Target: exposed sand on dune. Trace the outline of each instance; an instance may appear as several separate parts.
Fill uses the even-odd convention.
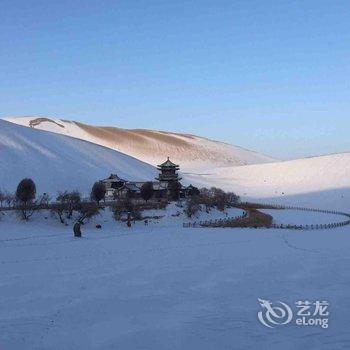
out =
[[[240,147],[198,136],[189,134],[154,130],[138,129],[125,129],[116,127],[104,126],[93,126],[78,122],[64,120],[44,117],[33,117],[5,118],[7,120],[20,125],[28,126],[32,125],[37,129],[58,133],[98,144],[121,152],[139,159],[152,165],[162,162],[169,155],[174,162],[181,164],[181,169],[185,172],[205,172],[213,168],[231,166],[238,166],[271,162],[275,161],[275,159],[254,151],[248,150]]]

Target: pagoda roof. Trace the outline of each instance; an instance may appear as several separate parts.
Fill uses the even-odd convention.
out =
[[[101,180],[104,182],[115,182],[122,181],[120,182],[125,182],[127,181],[121,178],[116,174],[111,174],[108,178]]]
[[[140,190],[139,187],[135,186],[137,185],[133,183],[129,183],[125,184],[125,187],[132,191],[138,192]]]
[[[120,191],[124,189],[127,189],[131,191],[138,192],[140,191],[140,188],[134,183],[126,183],[121,187],[116,190],[119,191]]]
[[[179,165],[175,164],[174,163],[170,161],[169,157],[167,157],[167,160],[163,163],[157,166],[160,167],[179,167]]]

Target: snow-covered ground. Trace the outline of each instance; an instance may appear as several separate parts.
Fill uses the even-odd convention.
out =
[[[275,224],[292,225],[313,225],[328,224],[348,221],[350,219],[344,215],[330,214],[326,213],[309,211],[291,210],[287,209],[281,210],[264,209],[260,211],[273,216],[273,220]]]
[[[292,231],[241,229],[204,229],[182,228],[182,221],[189,221],[183,216],[172,216],[182,209],[173,205],[166,211],[151,211],[145,214],[165,216],[158,220],[151,220],[147,227],[141,222],[127,228],[125,224],[114,222],[108,210],[83,227],[83,239],[73,239],[71,224],[65,227],[46,213],[38,214],[28,223],[18,222],[13,214],[0,214],[0,273],[1,277],[0,320],[0,349],[66,349],[150,349],[154,350],[177,349],[344,349],[350,348],[349,321],[350,298],[349,255],[350,245],[349,228],[320,231]],[[269,329],[258,322],[257,314],[261,309],[258,298],[285,302],[292,306],[299,300],[326,300],[330,302],[329,329],[290,324]],[[225,217],[224,213],[214,212],[211,217]],[[227,214],[234,215],[241,213],[236,209]],[[102,230],[94,228],[97,223],[102,224]]]
[[[37,214],[27,223],[19,222],[14,215],[0,212],[0,283],[1,287],[0,310],[0,349],[160,349],[346,349],[350,348],[349,321],[350,293],[349,226],[332,230],[312,231],[183,228],[182,223],[190,220],[177,213],[183,209],[173,205],[164,211],[150,211],[144,214],[163,218],[151,219],[147,226],[140,221],[130,229],[124,224],[114,222],[108,210],[83,227],[83,239],[73,239],[72,222],[66,227],[46,213]],[[23,177],[31,177],[37,182],[38,192],[48,192],[54,195],[57,190],[79,189],[86,193],[93,182],[114,172],[130,180],[152,180],[156,173],[155,168],[124,154],[87,142],[65,136],[15,125],[0,120],[0,188],[12,191]],[[286,204],[350,212],[350,153],[267,164],[210,169],[200,174],[183,174],[183,184],[221,187],[238,193],[242,198],[260,202]],[[258,322],[257,313],[262,310],[257,298],[293,305],[298,300],[330,301],[329,328],[289,325],[268,329]],[[287,210],[267,210],[278,224],[318,224],[339,221],[339,216]],[[215,211],[192,219],[192,222],[206,219],[225,218],[226,214]],[[241,215],[241,210],[231,209],[227,216]],[[102,230],[96,229],[95,224],[102,224]]]
[[[286,204],[327,209],[335,209],[349,208],[350,198],[350,153],[344,153],[324,156],[272,163],[237,167],[230,167],[213,169],[205,175],[187,175],[184,180],[204,186],[216,186],[230,191],[234,191],[246,199],[261,202]]]
[[[113,127],[105,127],[93,126],[66,120],[52,118],[32,117],[24,117],[6,118],[8,121],[25,126],[31,125],[36,129],[44,130],[73,137],[91,142],[116,150],[134,157],[152,165],[156,165],[162,163],[168,155],[175,162],[181,165],[181,169],[186,172],[204,172],[214,167],[227,166],[237,166],[249,164],[263,163],[275,161],[273,158],[259,153],[236,146],[194,135],[175,133],[163,131],[136,129],[125,129]]]

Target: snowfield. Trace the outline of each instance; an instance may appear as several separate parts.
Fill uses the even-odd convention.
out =
[[[94,182],[107,177],[112,173],[117,173],[120,177],[136,181],[145,181],[154,178],[158,173],[155,168],[134,158],[101,146],[69,137],[23,127],[0,119],[0,189],[7,190],[13,192],[20,181],[27,176],[36,181],[38,193],[48,192],[54,196],[58,191],[79,189],[82,193],[88,194]]]
[[[112,173],[117,173],[120,177],[130,180],[153,180],[157,174],[156,168],[119,152],[71,137],[20,126],[0,120],[0,188],[14,191],[19,181],[24,177],[32,177],[37,184],[39,193],[48,192],[55,195],[58,190],[77,189],[86,194],[89,193],[92,184],[97,180],[105,178]],[[262,202],[287,204],[336,210],[346,207],[350,201],[350,153],[344,153],[325,156],[264,164],[242,166],[211,168],[202,173],[187,173],[182,170],[183,183],[187,185],[192,184],[197,186],[220,187],[226,190],[235,192],[244,199]],[[180,163],[180,171],[184,165]]]
[[[350,245],[349,228],[336,229],[329,231],[305,231],[301,232],[260,229],[182,229],[183,217],[172,217],[180,209],[172,206],[168,210],[149,213],[166,216],[161,220],[151,220],[148,226],[137,222],[130,230],[125,224],[113,222],[108,210],[83,227],[83,239],[73,239],[71,225],[64,226],[46,214],[37,215],[28,223],[19,222],[12,214],[2,214],[0,225],[1,281],[0,318],[0,348],[5,349],[66,349],[147,349],[158,350],[172,349],[321,349],[330,350],[350,348],[349,321],[350,298],[349,255]],[[257,314],[261,309],[258,298],[285,302],[292,306],[299,300],[326,300],[330,302],[329,329],[290,324],[269,329],[258,322]],[[215,212],[212,217],[225,217],[223,213]],[[101,231],[94,228],[97,223],[102,224]],[[240,214],[236,209],[228,215]]]
[[[280,210],[264,209],[260,211],[273,216],[275,224],[292,225],[322,225],[332,223],[343,222],[349,219],[345,216],[341,215],[318,212],[303,211],[286,209]]]
[[[150,221],[148,225],[138,222],[130,228],[114,221],[108,209],[82,227],[83,238],[73,238],[72,221],[65,226],[46,212],[37,213],[26,223],[18,220],[14,213],[0,211],[0,349],[83,350],[145,349],[156,350],[291,349],[350,349],[349,321],[350,297],[350,226],[330,230],[298,231],[263,229],[233,229],[183,228],[183,222],[189,222],[177,205],[172,204],[165,210],[151,210],[143,214],[161,217]],[[32,177],[36,183],[39,193],[48,192],[54,196],[58,190],[78,189],[87,195],[93,182],[114,173],[129,180],[152,180],[157,172],[154,167],[120,152],[72,137],[21,126],[0,120],[0,188],[13,191],[22,177]],[[339,154],[276,163],[209,168],[201,173],[182,173],[184,184],[219,187],[239,194],[243,200],[292,205],[350,212],[350,153]],[[325,329],[315,326],[298,326],[293,322],[270,329],[259,323],[257,314],[263,310],[257,299],[283,302],[295,308],[296,301],[326,301],[330,303],[329,327]],[[343,220],[341,216],[322,213],[266,209],[276,223],[301,225],[326,224]],[[191,222],[241,215],[241,209],[229,209],[227,214],[217,211],[202,214]],[[198,170],[205,163],[201,161],[194,166]],[[159,156],[153,148],[154,157]]]
[[[171,156],[173,161],[180,164],[183,171],[196,173],[206,171],[214,167],[227,166],[239,166],[249,164],[263,163],[275,161],[273,158],[244,148],[194,135],[174,133],[171,132],[139,129],[124,129],[113,127],[107,127],[93,126],[77,122],[59,119],[36,117],[32,116],[30,117],[24,117],[6,118],[8,121],[28,127],[30,124],[34,128],[61,134],[84,140],[104,146],[121,152],[134,157],[152,165],[156,165],[162,163],[167,156]]]
[[[213,169],[204,175],[186,175],[186,181],[195,183],[202,186],[217,186],[229,191],[235,191],[245,199],[262,202],[294,205],[334,210],[341,210],[349,207],[350,199],[350,153],[344,153],[324,156],[272,163],[237,167],[230,167]]]

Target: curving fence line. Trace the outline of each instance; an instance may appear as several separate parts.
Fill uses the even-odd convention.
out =
[[[209,220],[196,222],[191,222],[183,223],[183,227],[185,228],[189,228],[189,227],[193,228],[208,227],[230,227],[230,222],[235,221],[245,218],[247,215],[247,213],[244,213],[243,215],[221,219]]]
[[[343,216],[347,217],[349,219],[337,222],[333,222],[328,224],[317,224],[303,225],[281,224],[272,224],[271,228],[287,229],[302,230],[312,230],[329,229],[346,226],[346,225],[350,225],[350,218],[350,214],[344,212],[333,210],[329,210],[310,208],[301,207],[297,206],[279,205],[272,204],[266,203],[241,203],[244,205],[256,206],[262,209],[266,208],[267,209],[295,210],[322,213]]]
[[[290,224],[271,224],[270,228],[280,229],[301,230],[310,230],[331,229],[345,226],[350,224],[350,214],[344,212],[332,210],[327,210],[294,206],[280,205],[265,203],[256,203],[244,202],[240,204],[240,207],[255,208],[260,209],[293,210],[314,212],[344,216],[348,218],[348,220],[338,221],[340,222],[334,222],[327,224],[294,225]],[[230,223],[237,221],[247,216],[247,212],[241,216],[227,218],[223,219],[194,222],[183,223],[183,227],[231,227]]]

